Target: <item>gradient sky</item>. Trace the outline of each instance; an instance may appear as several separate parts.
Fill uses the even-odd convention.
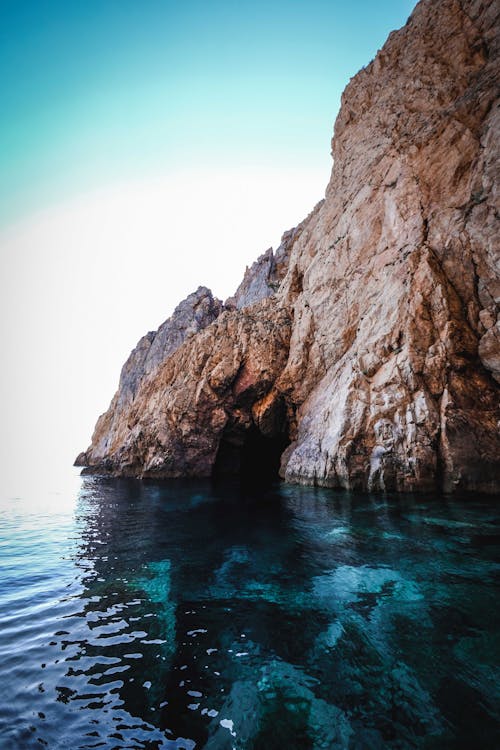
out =
[[[403,26],[414,4],[407,0],[298,1],[164,0],[0,0],[0,333],[5,364],[1,372],[2,456],[16,479],[36,460],[45,466],[58,456],[65,464],[88,445],[93,425],[112,397],[123,361],[142,334],[159,326],[183,297],[203,283],[223,299],[233,292],[246,266],[272,244],[276,247],[282,232],[301,221],[323,195],[331,167],[330,142],[341,93],[350,77],[371,60],[391,30]]]
[[[335,0],[256,0],[252,2],[223,0],[88,0],[79,3],[66,0],[0,0],[0,89],[3,113],[0,122],[1,166],[0,181],[0,220],[6,221],[67,195],[107,181],[160,173],[179,166],[265,164],[313,167],[327,160],[332,124],[339,105],[340,94],[349,78],[371,59],[390,31],[404,24],[414,3],[403,0],[352,0],[348,3]]]

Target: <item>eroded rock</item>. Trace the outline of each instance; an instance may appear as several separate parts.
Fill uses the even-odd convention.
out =
[[[500,297],[498,225],[498,139],[500,128],[497,81],[499,66],[499,5],[481,0],[421,0],[404,28],[391,34],[376,59],[351,80],[344,93],[332,143],[334,166],[325,198],[298,228],[285,236],[278,252],[267,251],[251,268],[223,313],[215,300],[198,331],[184,325],[180,338],[174,329],[143,338],[125,366],[117,396],[98,423],[85,459],[90,468],[140,476],[208,476],[222,463],[240,460],[251,435],[281,442],[281,473],[288,481],[373,490],[499,490],[500,445],[498,308]]]
[[[274,295],[278,288],[287,270],[291,247],[294,241],[301,231],[303,224],[284,233],[281,239],[281,243],[275,253],[271,247],[257,259],[245,272],[244,277],[234,295],[226,300],[225,305],[226,309],[242,309]]]

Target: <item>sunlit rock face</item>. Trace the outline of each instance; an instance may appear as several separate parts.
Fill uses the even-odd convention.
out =
[[[500,117],[497,96],[500,21],[498,4],[479,0],[421,0],[404,28],[392,34],[373,62],[352,79],[344,93],[332,143],[334,164],[325,198],[296,230],[286,234],[277,253],[267,252],[250,270],[223,313],[215,300],[198,331],[143,338],[125,365],[118,392],[106,414],[98,421],[91,445],[79,462],[118,474],[169,476],[212,474],[221,446],[233,445],[235,465],[241,460],[248,429],[282,446],[281,474],[287,481],[373,490],[468,490],[498,491],[500,470],[499,402],[500,360],[498,305],[500,297],[497,168]]]
[[[234,295],[224,302],[226,309],[239,309],[247,307],[260,300],[273,296],[278,289],[288,267],[291,248],[294,241],[299,235],[307,221],[283,234],[280,245],[275,253],[271,247],[257,259],[245,272],[244,277]]]
[[[129,414],[138,393],[146,381],[153,379],[163,363],[188,339],[211,324],[219,315],[223,308],[222,302],[212,296],[212,292],[205,287],[200,287],[176,307],[172,316],[161,325],[157,331],[150,332],[143,336],[129,356],[122,368],[118,390],[114,397],[108,410],[97,422],[91,448],[77,457],[76,464],[85,466],[91,460],[106,461],[106,466],[111,464],[108,455],[110,447],[123,439],[124,427],[129,424]]]

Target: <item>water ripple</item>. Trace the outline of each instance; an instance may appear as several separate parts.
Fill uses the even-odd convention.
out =
[[[65,500],[63,513],[53,503],[40,507],[17,500],[0,509],[0,659],[2,671],[0,733],[2,750],[117,748],[197,750],[334,748],[492,748],[499,746],[500,625],[497,602],[500,571],[500,522],[495,504],[488,499],[445,501],[407,497],[374,498],[282,485],[262,494],[202,483],[145,484],[131,481],[85,478],[73,505]]]

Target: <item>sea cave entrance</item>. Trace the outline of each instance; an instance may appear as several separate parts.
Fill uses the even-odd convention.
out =
[[[273,435],[265,435],[253,424],[245,430],[230,428],[226,428],[221,439],[213,471],[214,478],[218,479],[222,477],[239,477],[244,483],[259,484],[268,484],[279,479],[280,460],[283,452],[290,443],[288,429],[282,429]]]

